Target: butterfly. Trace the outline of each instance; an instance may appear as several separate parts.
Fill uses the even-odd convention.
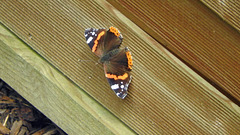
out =
[[[109,83],[111,88],[119,98],[124,99],[127,95],[127,93],[128,87],[132,79],[132,74],[131,76],[130,72],[132,69],[133,64],[132,60],[132,56],[130,50],[126,47],[122,49],[119,48],[121,44],[123,39],[122,35],[118,29],[114,27],[110,27],[108,30],[104,29],[105,28],[99,29],[89,28],[85,30],[85,35],[86,41],[92,52],[96,54],[99,58],[99,62],[103,64],[104,70],[105,75]]]

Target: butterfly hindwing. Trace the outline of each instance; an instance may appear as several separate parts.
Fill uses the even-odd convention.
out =
[[[132,76],[131,76],[129,71],[132,69],[132,57],[127,47],[126,48],[119,51],[119,53],[110,58],[109,61],[104,62],[104,67],[105,75],[109,83],[111,88],[115,93],[117,96],[123,99],[126,97],[127,93],[128,85],[130,84]]]
[[[123,80],[116,80],[108,78],[107,79],[109,83],[111,88],[119,98],[124,99],[127,95],[127,93],[128,87],[131,81],[132,77],[130,74],[129,77],[127,79]]]

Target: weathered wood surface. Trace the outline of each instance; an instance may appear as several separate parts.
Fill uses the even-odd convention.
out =
[[[202,2],[217,14],[224,20],[234,27],[236,29],[239,31],[240,31],[240,1],[238,0],[226,0],[228,1],[223,0],[219,1],[220,0],[201,0],[201,2]]]
[[[129,18],[168,49],[176,55],[208,81],[208,82],[212,84],[234,102],[240,104],[240,43],[240,35],[238,31],[229,25],[218,16],[199,1],[184,0],[178,1],[148,1],[116,0],[109,0],[109,2],[115,6],[121,12]],[[234,8],[225,12],[227,14],[237,14],[233,20],[239,25],[239,19],[240,15],[239,8]],[[240,7],[239,2],[236,1],[228,3],[234,7]]]
[[[188,50],[193,50],[191,54],[195,59],[185,60],[197,67],[196,60],[200,60],[203,70],[210,65],[214,70],[215,57],[205,52],[207,56],[213,57],[213,61],[202,61],[205,57],[195,57],[203,51],[196,51],[202,46],[207,42],[202,38],[193,40],[189,37],[189,42],[182,42],[187,40],[187,38],[182,39],[181,35],[187,35],[201,34],[205,29],[198,31],[199,28],[209,25],[208,20],[216,20],[216,23],[210,22],[211,26],[218,25],[220,30],[213,29],[217,34],[223,27],[227,34],[232,33],[226,38],[229,44],[228,38],[236,42],[239,35],[230,28],[224,25],[215,15],[211,14],[204,10],[195,18],[195,10],[205,9],[202,4],[199,8],[199,3],[181,3],[184,5],[171,4],[166,2],[159,6],[158,10],[165,8],[176,9],[171,12],[161,12],[163,16],[168,16],[169,19],[179,19],[174,13],[180,15],[180,11],[185,14],[184,10],[178,10],[183,5],[191,7],[192,21],[204,23],[194,28],[195,23],[186,25],[181,21],[174,27],[170,25],[163,19],[164,23],[149,35],[142,30],[149,32],[153,27],[148,26],[150,19],[139,25],[136,20],[142,19],[134,17],[132,12],[128,19],[106,1],[102,0],[75,2],[65,1],[31,1],[23,2],[17,1],[13,2],[7,1],[2,1],[0,10],[1,22],[11,30],[45,59],[105,107],[131,129],[140,134],[173,133],[212,134],[216,133],[225,134],[240,134],[240,108],[210,84],[168,51],[161,45],[165,45],[174,51]],[[106,28],[112,25],[115,26],[122,32],[124,39],[123,46],[128,46],[132,52],[134,60],[133,75],[133,80],[129,89],[129,94],[125,100],[118,99],[110,89],[104,76],[102,66],[91,62],[83,62],[78,60],[93,60],[97,61],[98,58],[92,53],[86,44],[83,33],[85,28],[92,27],[99,28],[104,27]],[[80,98],[70,89],[64,89],[63,91],[71,99],[75,99],[77,105],[82,106],[76,98]],[[43,109],[43,113],[50,113],[49,118],[52,119],[62,128],[60,120],[53,117],[56,112],[51,113]],[[230,52],[239,53],[237,44],[235,49],[230,47],[229,52],[221,55],[232,56]],[[213,38],[211,42],[216,39],[222,41],[221,35],[204,35]],[[187,58],[188,53],[177,53],[181,59]],[[75,125],[78,120],[73,116],[66,116],[66,118],[71,117]],[[210,69],[206,71],[206,75],[213,77]],[[183,49],[181,45],[188,45],[191,43],[196,46],[187,46]],[[25,94],[21,92],[28,100],[32,95]],[[54,105],[61,107],[63,106],[54,101]],[[51,106],[43,103],[37,106]],[[139,9],[145,13],[150,13],[144,9]],[[236,78],[238,74],[231,74],[233,78]],[[127,10],[123,9],[124,13],[131,13]],[[119,9],[119,6],[116,1],[115,7]],[[39,89],[37,95],[43,94]],[[234,88],[238,82],[237,81],[233,83]],[[183,25],[188,28],[183,31]],[[91,112],[94,116],[99,113]],[[13,70],[4,69],[5,72]],[[145,3],[146,7],[151,3]],[[214,48],[217,52],[220,48]],[[240,59],[236,55],[235,60]],[[232,71],[234,73],[239,69],[236,69]],[[101,116],[96,118],[102,120]],[[156,42],[152,37],[161,43]],[[222,43],[219,47],[224,47]],[[78,115],[83,115],[79,111]],[[108,128],[104,122],[100,121]],[[85,127],[84,122],[81,126]],[[206,18],[200,18],[206,15]],[[213,74],[222,72],[218,71]],[[189,29],[192,25],[193,29]],[[65,98],[61,98],[66,102]]]
[[[130,129],[123,124],[114,116],[98,103],[70,81],[43,59],[40,56],[0,24],[0,78],[4,79],[10,85],[20,93],[24,97],[53,121],[69,134],[135,134]]]

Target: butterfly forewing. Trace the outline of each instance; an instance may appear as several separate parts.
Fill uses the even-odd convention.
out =
[[[87,43],[92,51],[94,53],[98,56],[101,57],[104,51],[104,42],[106,35],[107,31],[104,29],[100,29],[88,28],[90,29],[86,29],[85,32],[85,36]]]
[[[106,39],[105,37],[104,49],[105,53],[106,53],[112,50],[119,48],[122,42],[123,38],[120,32],[121,31],[119,31],[115,28],[114,27],[110,27],[108,31],[107,32]]]
[[[106,29],[98,29],[90,28],[85,30],[85,36],[87,43],[91,49],[96,55],[100,57],[110,51],[114,49],[119,48],[122,42],[122,36],[119,31],[116,28],[112,27],[111,26],[107,32]]]

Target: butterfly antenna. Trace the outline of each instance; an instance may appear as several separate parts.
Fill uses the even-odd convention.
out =
[[[94,62],[95,63],[93,67],[92,65],[91,71],[90,69],[91,73],[88,78],[91,79],[94,73],[95,71],[96,73],[96,68],[99,63],[100,65],[100,62],[98,62],[91,60],[85,60],[79,59],[78,62]]]
[[[79,59],[78,62],[96,62],[92,60],[83,60]]]
[[[94,73],[95,75],[96,70],[97,72],[96,68],[99,66],[97,65],[101,63],[98,62],[95,62],[95,65],[92,67],[90,77],[89,75],[89,79],[91,79]],[[99,76],[98,77],[99,79]]]

